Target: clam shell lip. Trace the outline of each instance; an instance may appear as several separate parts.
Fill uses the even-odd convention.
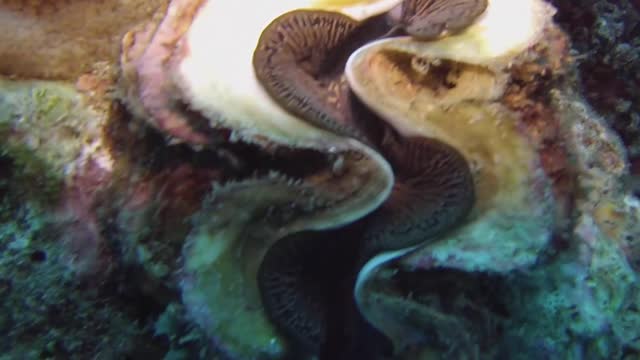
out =
[[[519,54],[539,39],[545,25],[554,13],[554,9],[548,4],[540,0],[490,0],[486,11],[479,17],[477,21],[462,32],[431,42],[417,41],[408,36],[394,37],[375,41],[357,50],[350,58],[346,66],[347,72],[363,54],[381,49],[398,51],[421,56],[429,56],[474,64],[495,63],[502,58],[509,59]]]
[[[320,130],[289,114],[278,106],[263,89],[255,78],[251,62],[252,55],[262,30],[273,17],[286,10],[286,7],[277,10],[258,4],[253,5],[246,1],[212,1],[203,7],[193,23],[187,37],[191,52],[181,63],[178,70],[179,82],[194,108],[202,112],[213,121],[219,122],[223,126],[239,131],[247,139],[258,135],[265,136],[277,143],[303,147],[324,148],[326,143],[338,143],[338,137],[329,132]],[[242,31],[237,31],[233,37],[228,37],[228,30],[239,26],[243,27]],[[244,11],[248,8],[253,8],[250,12]]]

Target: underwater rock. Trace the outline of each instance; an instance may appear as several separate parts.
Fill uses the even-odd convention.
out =
[[[637,25],[640,20],[640,3],[635,0],[614,1],[610,0],[582,1],[553,0],[552,2],[560,11],[555,21],[571,36],[572,54],[575,59],[580,82],[586,99],[614,130],[618,133],[626,147],[631,159],[638,158],[640,153],[640,104],[638,94],[640,94],[640,40]]]
[[[8,197],[24,196],[50,213],[51,221],[60,229],[64,229],[59,240],[61,245],[67,252],[67,261],[71,271],[79,277],[88,276],[104,277],[108,274],[111,260],[110,255],[104,248],[105,239],[100,233],[98,220],[95,215],[96,192],[109,184],[114,159],[108,151],[101,132],[108,116],[88,106],[87,100],[71,86],[60,83],[37,81],[18,81],[0,80],[0,130],[3,138],[2,153],[7,158],[12,159],[13,167],[20,170],[13,174],[16,178],[10,185]]]
[[[4,335],[0,345],[0,350],[6,358],[82,358],[89,354],[119,357],[134,353],[137,343],[154,344],[142,346],[148,349],[157,345],[131,315],[133,304],[121,300],[109,287],[119,272],[118,259],[103,231],[105,221],[98,214],[100,192],[110,185],[114,162],[102,132],[110,115],[98,111],[88,104],[88,99],[77,92],[71,84],[40,81],[14,81],[0,79],[0,161],[2,168],[0,182],[0,250],[0,329]]]
[[[571,237],[550,257],[524,274],[508,281],[510,324],[505,335],[509,339],[520,338],[518,348],[527,349],[527,354],[536,353],[552,357],[575,356],[587,356],[599,359],[620,358],[638,353],[638,278],[632,253],[628,251],[637,233],[637,203],[624,188],[621,180],[627,172],[625,154],[620,141],[610,128],[604,127],[604,120],[591,109],[582,98],[568,89],[552,92],[552,101],[561,121],[562,131],[568,143],[568,150],[579,174],[577,186],[582,195],[577,196],[574,210],[575,222],[571,229]],[[502,351],[513,352],[513,348],[508,346]],[[519,333],[526,333],[528,337],[521,337]],[[523,354],[520,358],[528,358]]]
[[[3,312],[12,315],[0,318],[0,326],[10,326],[1,345],[4,353],[16,358],[49,357],[81,358],[91,354],[119,357],[163,354],[167,345],[150,331],[150,323],[166,303],[179,300],[177,272],[180,268],[180,252],[191,225],[185,219],[198,209],[212,182],[235,176],[236,172],[225,160],[210,152],[193,153],[190,149],[166,146],[162,138],[143,128],[104,95],[102,82],[85,78],[81,93],[68,83],[39,81],[13,81],[2,79],[0,83],[0,134],[2,138],[0,184],[0,245],[2,252],[0,278],[12,288],[0,302]],[[190,354],[206,354],[211,348],[204,336],[184,319],[182,334],[171,334],[170,349]],[[86,320],[99,324],[87,331]]]

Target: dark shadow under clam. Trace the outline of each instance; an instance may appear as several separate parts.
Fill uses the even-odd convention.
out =
[[[391,195],[380,208],[369,217],[365,231],[366,253],[393,250],[413,246],[432,239],[461,222],[469,213],[475,202],[474,184],[470,167],[464,156],[451,146],[435,139],[420,137],[401,137],[388,130],[381,145],[383,154],[392,166],[396,179]]]
[[[420,40],[433,40],[447,34],[460,32],[470,25],[484,12],[488,5],[488,0],[405,0],[389,13],[389,17],[393,25],[402,29],[409,35]]]
[[[302,118],[315,126],[346,136],[367,142],[370,136],[367,129],[370,125],[365,126],[366,116],[362,114],[363,109],[351,91],[344,75],[344,67],[349,55],[362,45],[383,35],[389,29],[382,15],[361,23],[337,12],[314,10],[296,10],[285,14],[272,21],[262,33],[253,56],[253,64],[256,76],[266,91],[278,104],[291,113]]]

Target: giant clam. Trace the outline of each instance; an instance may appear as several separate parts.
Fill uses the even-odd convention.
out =
[[[487,241],[483,236],[505,237],[504,251],[527,253],[519,264],[528,264],[550,236],[549,210],[553,205],[548,179],[538,170],[537,156],[514,126],[517,116],[498,103],[510,76],[505,69],[539,39],[551,11],[541,0],[439,1],[373,1],[342,4],[330,1],[198,1],[174,0],[161,23],[126,35],[122,60],[129,107],[175,140],[199,146],[214,146],[213,135],[228,132],[222,141],[251,143],[277,158],[283,149],[313,153],[316,160],[299,172],[284,167],[249,179],[218,185],[204,203],[184,249],[183,298],[196,321],[209,331],[219,347],[232,357],[246,359],[284,357],[296,348],[317,355],[326,344],[328,294],[342,270],[352,277],[357,307],[367,321],[392,341],[396,355],[425,341],[421,327],[447,325],[438,312],[407,322],[407,312],[429,313],[420,303],[397,291],[387,271],[399,265],[409,268],[449,267],[465,270],[498,270],[490,260],[480,263],[466,259],[474,251],[451,251]],[[350,247],[336,240],[350,237],[338,230],[358,221],[364,230],[347,233],[356,237],[352,260],[340,254],[336,272],[323,273],[324,259]],[[451,320],[449,330],[463,328]],[[433,21],[422,15],[442,15]],[[505,16],[516,17],[518,22],[505,21]]]

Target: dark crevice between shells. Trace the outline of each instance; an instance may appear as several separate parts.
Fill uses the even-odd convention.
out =
[[[360,312],[356,303],[353,291],[362,265],[358,261],[364,241],[363,234],[366,225],[364,221],[359,221],[339,230],[342,255],[348,267],[339,275],[341,280],[334,289],[338,299],[333,306],[332,325],[328,330],[327,342],[320,355],[319,360],[345,360],[362,359],[375,360],[388,359],[392,355],[393,347],[391,341],[382,333],[368,322]],[[325,266],[332,264],[333,260],[325,262]]]
[[[208,146],[195,151],[192,145],[184,143],[168,146],[163,135],[154,128],[146,125],[141,139],[130,131],[128,124],[132,121],[132,115],[121,106],[116,109],[121,112],[115,121],[110,122],[107,129],[110,148],[117,154],[134,153],[144,153],[148,156],[134,157],[136,161],[155,170],[187,161],[200,168],[219,168],[230,179],[257,178],[265,176],[274,171],[291,179],[302,179],[330,171],[338,155],[328,154],[312,149],[295,148],[274,143],[264,144],[255,144],[238,140],[230,141],[232,130],[221,128],[206,128],[201,122],[206,121],[201,113],[185,108],[184,113],[189,115],[189,119],[207,134],[211,142]],[[135,146],[135,151],[130,150]]]
[[[336,342],[340,347],[328,348],[325,356],[320,360],[352,360],[356,359],[379,360],[390,360],[393,353],[393,345],[389,339],[382,333],[370,324],[360,313],[354,300],[350,314],[349,325],[354,329],[348,338],[348,342]]]
[[[413,246],[434,238],[458,224],[468,215],[475,202],[474,184],[470,168],[465,158],[454,148],[435,139],[418,137],[404,138],[389,130],[386,134],[382,144],[383,154],[392,166],[396,179],[391,195],[380,208],[375,211],[367,220],[365,252],[369,254]]]
[[[367,133],[378,128],[368,123],[370,117],[352,93],[344,75],[344,67],[350,54],[366,43],[379,37],[389,30],[386,20],[381,15],[361,23],[339,13],[315,10],[297,10],[285,14],[274,20],[262,33],[253,58],[253,65],[258,79],[269,95],[285,109],[295,115],[314,125],[341,135],[352,137],[370,144],[371,135]]]
[[[267,314],[279,330],[291,340],[294,354],[321,354],[326,351],[327,344],[335,345],[335,340],[345,334],[344,318],[350,301],[352,284],[348,275],[353,273],[357,242],[346,238],[344,233],[336,230],[327,232],[306,231],[293,234],[281,239],[269,249],[258,271],[258,284],[264,306]]]
[[[185,132],[193,133],[206,138],[210,140],[207,145],[214,146],[225,141],[225,139],[220,131],[211,127],[209,119],[199,112],[191,109],[188,104],[181,100],[174,100],[172,106],[174,111],[180,114],[185,120]]]

